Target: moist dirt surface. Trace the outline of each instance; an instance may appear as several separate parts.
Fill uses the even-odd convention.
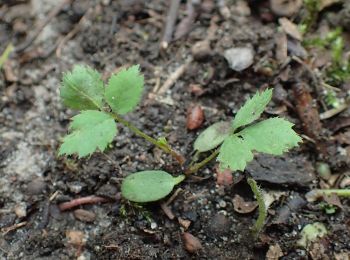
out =
[[[348,60],[350,48],[349,42],[350,6],[346,1],[319,1],[325,4],[314,14],[300,1],[180,1],[171,38],[165,50],[162,43],[171,1],[126,1],[122,0],[66,1],[42,0],[2,0],[0,4],[0,54],[10,43],[16,48],[5,60],[0,73],[0,259],[345,259],[350,258],[350,200],[342,197],[322,198],[311,203],[304,195],[315,188],[345,188],[350,186],[350,111],[347,105],[350,88],[350,80],[332,81],[326,71],[332,65],[332,43],[325,48],[305,44],[305,40],[325,35],[336,28],[341,28],[344,41],[343,56]],[[278,116],[286,118],[295,124],[295,129],[303,138],[303,144],[282,156],[257,155],[244,172],[219,172],[216,162],[212,162],[184,181],[163,201],[146,204],[134,204],[123,199],[120,193],[121,181],[130,173],[149,169],[164,170],[174,175],[181,174],[183,168],[169,156],[118,124],[118,136],[104,153],[98,152],[87,158],[57,157],[57,150],[68,129],[70,118],[77,113],[64,107],[60,100],[59,91],[62,73],[72,69],[75,64],[86,64],[101,72],[105,81],[123,66],[139,64],[145,79],[145,89],[141,105],[124,117],[152,137],[166,137],[170,145],[188,159],[193,153],[193,142],[200,132],[215,122],[230,120],[249,96],[268,87],[274,87],[273,100],[263,114],[263,118]],[[258,216],[255,199],[246,181],[246,176],[252,176],[264,192],[264,197],[269,206],[266,224],[258,236],[253,237],[251,230]],[[302,248],[297,242],[305,225],[322,222],[328,233]],[[102,198],[100,203],[82,204],[64,211],[58,206],[62,203],[90,196]],[[188,130],[188,111],[195,106],[204,111],[205,121]],[[333,114],[324,114],[334,108],[324,98],[331,89],[344,109]],[[164,90],[163,85],[183,65],[183,70],[177,79]],[[310,23],[306,34],[300,35],[297,25]],[[39,35],[35,34],[49,17]],[[50,15],[58,7],[56,14]]]

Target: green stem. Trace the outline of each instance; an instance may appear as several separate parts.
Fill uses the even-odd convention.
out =
[[[253,230],[253,234],[256,236],[257,236],[263,227],[267,216],[267,211],[266,206],[264,201],[262,192],[258,186],[255,180],[251,178],[248,178],[247,181],[251,188],[257,200],[259,208],[259,213],[258,218],[255,223]]]
[[[161,143],[157,140],[143,132],[131,123],[118,115],[113,113],[109,113],[114,119],[122,124],[128,128],[137,135],[143,138],[147,141],[153,144],[164,151],[172,156],[182,165],[185,161],[183,156],[174,150],[167,144]]]
[[[195,164],[191,166],[186,170],[185,169],[185,174],[188,176],[196,172],[201,168],[211,161],[213,159],[219,154],[219,149],[217,149],[211,154],[200,162]]]
[[[14,49],[14,47],[12,43],[9,43],[3,53],[0,57],[0,69],[1,69],[3,65],[8,59],[11,53]]]
[[[330,195],[335,194],[341,197],[350,197],[350,189],[319,189],[320,190],[317,190],[325,195],[329,196]]]

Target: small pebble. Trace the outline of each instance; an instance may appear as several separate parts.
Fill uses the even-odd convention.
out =
[[[117,189],[115,185],[108,184],[104,184],[106,185],[101,186],[96,193],[96,195],[109,198],[111,199],[115,199],[117,193]]]
[[[81,221],[86,222],[93,222],[95,220],[96,216],[96,214],[92,212],[82,209],[78,209],[76,210],[75,210],[73,214],[74,214],[75,218]]]
[[[227,50],[224,52],[224,56],[228,63],[230,68],[234,70],[239,72],[242,71],[252,65],[254,60],[254,51],[252,47],[240,47],[236,48],[231,48]]]
[[[27,191],[28,195],[37,195],[43,193],[46,188],[46,184],[43,179],[38,178],[29,182],[27,186]]]
[[[157,227],[157,223],[153,222],[151,224],[151,229],[156,229]]]
[[[84,245],[86,241],[85,240],[85,236],[83,232],[81,231],[71,230],[67,230],[66,233],[66,237],[68,241],[69,244],[75,246],[80,246]]]
[[[186,231],[183,235],[183,240],[185,248],[189,253],[195,253],[202,249],[202,246],[200,241],[198,238],[187,232]]]
[[[192,46],[191,51],[194,58],[196,60],[200,61],[205,59],[209,57],[210,56],[212,51],[211,50],[210,43],[208,40],[204,40],[196,43]]]
[[[190,130],[194,130],[200,128],[202,125],[204,121],[204,112],[200,105],[196,105],[190,107],[187,112],[187,120],[186,124],[188,129]]]
[[[209,225],[210,229],[209,232],[215,236],[221,236],[225,234],[229,233],[230,221],[228,217],[223,214],[219,213],[216,213],[211,220]]]
[[[68,189],[69,187],[70,192],[77,194],[81,192],[83,188],[83,184],[79,182],[74,182],[70,183],[67,183]]]
[[[221,208],[225,208],[227,204],[226,203],[224,200],[221,200],[219,201],[219,205]]]
[[[26,216],[27,214],[26,209],[27,207],[25,203],[21,203],[16,205],[14,210],[16,215],[17,215],[18,218],[22,218]]]

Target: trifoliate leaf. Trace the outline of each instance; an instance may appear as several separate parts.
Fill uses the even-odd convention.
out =
[[[194,149],[200,152],[205,152],[215,148],[216,147],[221,144],[224,140],[229,134],[231,130],[231,127],[229,122],[220,121],[210,126],[206,129],[199,135],[195,141],[194,145]]]
[[[274,155],[280,155],[284,152],[298,145],[302,140],[298,135],[292,128],[293,124],[281,118],[271,118],[258,123],[257,123],[246,128],[237,134],[241,136],[244,140],[250,149],[260,152],[266,153]]]
[[[268,89],[260,93],[258,92],[250,99],[243,105],[237,113],[232,123],[232,127],[234,131],[235,130],[240,127],[251,123],[260,117],[260,116],[271,99],[272,95],[272,89]]]
[[[134,109],[139,102],[141,98],[144,85],[144,80],[143,76],[139,72],[139,65],[134,65],[127,69],[123,69],[116,74],[112,75],[106,88],[105,93],[105,97],[108,103],[112,107],[113,111],[119,114],[125,114],[130,111]]]
[[[162,171],[152,171],[143,171],[131,174],[124,179],[121,188],[122,196],[131,201],[136,202],[147,202],[156,201],[168,195],[172,190],[174,186],[184,180],[184,174],[177,177],[172,177],[169,173]]]
[[[244,140],[236,135],[229,135],[224,141],[220,149],[219,154],[217,159],[220,163],[220,168],[224,169],[228,168],[234,171],[239,170],[243,171],[245,169],[247,162],[249,162],[253,159],[253,155],[250,149]]]
[[[92,110],[86,110],[77,115],[72,118],[73,120],[70,125],[70,129],[71,133],[65,137],[63,142],[59,150],[59,156],[64,154],[69,155],[76,153],[80,158],[91,154],[97,149],[104,151],[108,144],[112,141],[116,134],[117,130],[115,122],[113,118],[108,114],[103,112]]]
[[[103,105],[104,85],[100,74],[96,71],[86,66],[76,65],[71,72],[64,73],[62,85],[60,89],[60,95],[65,105],[70,108],[79,110],[98,109]]]

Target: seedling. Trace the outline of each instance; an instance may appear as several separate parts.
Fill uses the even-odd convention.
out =
[[[281,155],[288,150],[296,146],[301,142],[301,138],[296,134],[292,128],[293,124],[281,118],[271,118],[255,123],[260,117],[265,108],[270,101],[272,96],[272,89],[268,89],[263,92],[255,94],[252,99],[249,99],[239,111],[234,119],[230,122],[222,122],[216,123],[209,127],[199,135],[194,144],[194,149],[200,152],[206,152],[220,146],[212,155],[218,155],[217,159],[220,163],[220,168],[224,169],[228,168],[234,171],[238,170],[243,171],[248,163],[253,160],[253,151],[276,155]],[[188,169],[187,173],[191,173],[196,171],[203,165],[197,164]]]
[[[125,178],[121,187],[123,197],[133,202],[149,202],[161,199],[168,195],[172,190],[174,186],[184,180],[185,176],[194,173],[215,158],[220,162],[220,168],[243,171],[248,163],[253,159],[253,152],[258,152],[279,155],[298,145],[301,139],[292,129],[293,124],[281,118],[272,118],[257,122],[272,97],[272,89],[268,89],[255,95],[245,103],[231,122],[218,122],[212,125],[199,135],[194,144],[195,156],[189,168],[182,170],[186,174],[175,177],[166,172],[153,170],[134,173]],[[85,66],[75,66],[72,71],[64,74],[60,93],[64,104],[71,109],[80,110],[79,114],[73,117],[69,128],[70,132],[64,139],[59,149],[59,155],[70,155],[77,154],[79,158],[91,155],[97,150],[103,152],[117,134],[117,123],[124,125],[136,134],[171,155],[182,166],[184,162],[184,157],[171,148],[164,137],[156,139],[148,135],[123,118],[123,115],[134,110],[141,98],[144,86],[143,76],[139,72],[139,65],[134,65],[111,76],[106,86],[102,80],[101,76],[97,71]],[[259,216],[255,229],[256,234],[260,230],[264,223],[266,216],[266,209],[259,189],[254,179],[249,179],[248,182],[257,198],[259,205]],[[199,154],[213,151],[200,162],[195,162]]]

